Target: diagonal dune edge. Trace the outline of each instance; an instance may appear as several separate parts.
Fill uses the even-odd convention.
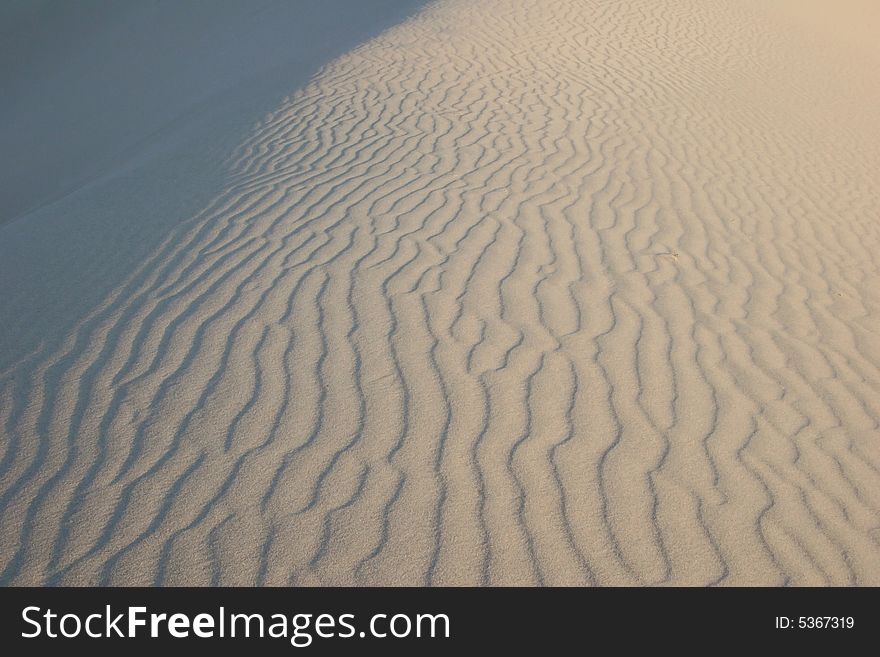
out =
[[[439,0],[326,64],[303,87],[285,78],[283,66],[262,82],[283,98],[229,151],[227,122],[204,120],[202,144],[216,140],[223,182],[185,202],[203,174],[190,140],[178,135],[149,158],[149,138],[114,175],[0,227],[0,259],[44,272],[44,280],[1,267],[0,378],[0,583],[11,585],[787,585],[879,585],[880,579],[880,49],[873,37],[880,13],[870,2],[766,1]]]

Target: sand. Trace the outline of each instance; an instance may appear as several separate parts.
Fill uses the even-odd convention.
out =
[[[262,51],[254,45],[299,23],[289,6],[237,40],[190,37],[209,68],[214,48],[252,58],[210,89],[156,81],[175,111],[148,120],[100,105],[125,126],[126,148],[93,124],[70,143],[36,135],[47,155],[32,154],[0,233],[0,578],[3,584],[834,585],[880,585],[880,144],[880,10],[874,2],[503,0],[386,4],[364,27],[342,0],[315,13],[309,38]],[[90,85],[111,99],[113,79],[97,79],[88,59],[64,63],[68,86]],[[117,67],[135,81],[155,74],[133,49]],[[71,176],[62,190],[48,167],[52,141]],[[242,28],[233,2],[221,34]],[[86,172],[91,147],[105,164]]]

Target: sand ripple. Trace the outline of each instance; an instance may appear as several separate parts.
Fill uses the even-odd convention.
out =
[[[55,349],[38,350],[0,374],[0,582],[16,584],[880,584],[880,141],[875,53],[848,48],[792,18],[778,2],[442,1],[333,62],[261,123],[229,161],[233,174],[224,193],[180,227]]]

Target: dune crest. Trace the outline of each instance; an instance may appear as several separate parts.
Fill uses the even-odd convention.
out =
[[[880,89],[872,51],[816,37],[816,24],[793,18],[790,2],[440,1],[334,61],[260,123],[229,159],[229,185],[200,214],[188,218],[55,348],[24,353],[0,374],[0,581],[9,584],[686,584],[880,584]]]

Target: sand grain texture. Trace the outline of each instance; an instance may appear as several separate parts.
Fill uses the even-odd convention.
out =
[[[441,0],[329,63],[263,119],[229,157],[225,188],[199,212],[182,218],[106,297],[65,327],[63,340],[5,355],[0,381],[0,581],[7,584],[615,584],[880,585],[880,49],[866,35],[878,12],[856,1],[828,19],[819,3],[697,1]],[[126,222],[126,195],[98,189],[88,200]],[[61,216],[78,201],[72,197],[41,211]],[[27,215],[0,230],[29,231]],[[4,320],[6,337],[29,317]],[[3,295],[25,294],[8,283]]]

